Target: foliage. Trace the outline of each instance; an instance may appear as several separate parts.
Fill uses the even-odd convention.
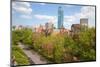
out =
[[[28,45],[32,45],[30,46],[34,48],[32,49],[35,50],[49,60],[56,63],[67,62],[75,61],[80,60],[78,61],[94,60],[96,59],[96,39],[95,41],[96,36],[95,32],[95,28],[89,28],[85,31],[81,31],[77,34],[76,34],[73,36],[68,35],[66,34],[62,34],[50,35],[46,37],[44,33],[40,33],[32,32],[32,30],[30,29],[25,29],[13,31],[12,36],[12,43],[15,44],[20,41]],[[19,56],[22,56],[18,53],[20,52],[15,52],[19,54]],[[13,53],[16,55],[18,54]],[[75,58],[77,59],[74,59]]]
[[[26,29],[28,28],[22,30],[23,33],[22,36],[22,41],[23,43],[32,45],[32,30],[30,29]]]
[[[12,42],[13,44],[17,44],[19,42],[23,42],[23,43],[32,45],[32,30],[27,28],[20,30],[16,30],[12,31]]]
[[[15,56],[15,59],[18,65],[25,65],[29,64],[28,58],[27,57],[20,48],[16,45],[12,45],[12,56]]]
[[[12,55],[15,56],[15,59],[19,66],[20,65],[26,65],[30,63],[28,57],[23,53],[25,52],[21,51],[23,50],[18,47],[18,42],[22,42],[26,44],[30,44],[31,46],[32,42],[32,38],[31,40],[32,36],[32,30],[30,29],[23,29],[21,30],[13,30],[12,33]]]
[[[96,57],[96,51],[95,53],[96,49],[96,45],[95,36],[96,38],[95,34],[96,36],[95,32],[95,28],[91,28],[87,29],[87,31],[81,32],[79,36],[80,40],[79,38],[79,44],[81,51],[81,55],[80,56],[82,60],[95,60],[96,59],[95,55]]]
[[[15,30],[17,31],[12,31],[12,44],[17,45],[17,43],[21,40],[22,32],[19,30]]]
[[[81,60],[79,61],[91,60],[95,60],[95,28],[89,28],[85,31],[83,31],[79,33],[74,36],[73,37],[65,34],[63,35],[59,34],[55,35],[52,35],[45,37],[44,34],[36,34],[34,37],[33,35],[34,46],[36,50],[49,59],[50,59],[54,60],[52,61],[56,63],[67,62]],[[75,57],[78,59],[76,60],[72,59]],[[51,46],[52,48],[52,49],[50,48]],[[49,45],[49,49],[48,47]]]
[[[54,39],[53,45],[54,43],[54,55],[53,53],[54,57],[55,58],[53,58],[55,63],[61,63],[62,61],[63,55],[64,43],[64,37],[60,35],[56,36],[54,36],[53,41]]]

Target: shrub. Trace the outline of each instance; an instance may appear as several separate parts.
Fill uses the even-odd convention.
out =
[[[30,64],[28,58],[24,53],[17,45],[13,45],[12,48],[12,56],[15,56],[15,59],[18,65],[26,65]]]

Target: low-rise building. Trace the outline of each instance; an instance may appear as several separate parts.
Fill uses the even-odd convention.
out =
[[[75,36],[74,35],[79,33],[80,31],[80,24],[72,24],[71,29],[71,36]]]

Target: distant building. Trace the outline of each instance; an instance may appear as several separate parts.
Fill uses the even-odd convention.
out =
[[[44,30],[42,25],[38,26],[40,27],[36,27],[34,28],[35,32],[40,33],[42,33]]]
[[[19,26],[14,26],[13,25],[12,30],[20,30],[24,28],[22,25],[17,25]]]
[[[80,18],[80,23],[81,31],[85,31],[88,27],[88,19],[86,18],[82,18],[81,20]]]
[[[45,29],[53,29],[54,27],[52,23],[47,22],[46,24],[45,22]]]
[[[71,29],[71,33],[72,35],[77,34],[81,31],[86,31],[86,30],[88,27],[88,19],[86,18],[81,18],[80,20],[80,24],[72,24]]]
[[[70,30],[69,29],[65,29],[64,27],[60,29],[60,33],[63,34],[71,35],[70,34]]]
[[[18,26],[18,30],[20,30],[24,28],[22,27],[24,26],[20,25]]]
[[[63,26],[63,21],[64,17],[63,14],[63,10],[61,6],[58,8],[58,29],[62,28]]]
[[[71,33],[73,37],[74,34],[78,34],[80,31],[80,24],[72,24],[71,29]]]
[[[43,26],[41,24],[38,29],[38,32],[41,33],[43,32]]]
[[[50,35],[53,31],[54,26],[53,25],[52,23],[48,22],[45,24],[45,34],[46,36]]]

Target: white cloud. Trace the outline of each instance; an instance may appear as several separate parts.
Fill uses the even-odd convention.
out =
[[[74,23],[80,23],[79,19],[80,20],[82,18],[88,18],[89,23],[88,21],[89,25],[90,26],[95,26],[95,8],[90,6],[86,6],[82,7],[79,13],[75,13],[74,15],[66,16],[64,16],[64,23],[69,23],[67,24]],[[75,21],[79,20],[78,21],[78,22]]]
[[[94,18],[95,14],[95,8],[90,6],[86,6],[81,8],[81,12],[78,14],[80,17],[81,18]]]
[[[20,15],[21,18],[28,19],[32,19],[32,16],[28,15]]]
[[[36,15],[34,15],[34,17],[40,20],[46,20],[48,22],[53,23],[56,27],[57,25],[57,16],[44,15],[38,14]]]
[[[32,18],[31,13],[32,15],[32,11],[31,4],[26,2],[12,2],[12,8],[13,10],[11,11],[20,13],[20,16],[19,17],[27,19],[31,19]]]
[[[19,2],[18,4],[26,7],[30,7],[31,6],[30,3],[26,2]]]
[[[64,22],[71,22],[75,21],[76,18],[73,16],[64,16]]]
[[[30,3],[24,2],[12,2],[12,7],[15,11],[20,13],[23,14],[31,14],[32,12],[32,10],[30,6],[31,6]]]
[[[38,15],[34,15],[34,17],[40,19],[41,20],[45,20],[46,19],[48,20],[53,19],[51,20],[56,19],[56,16],[52,16],[46,15],[36,14]]]
[[[93,26],[95,26],[95,7],[87,6],[81,8],[81,12],[78,14],[80,18],[88,18],[89,23],[88,23],[90,27]]]

